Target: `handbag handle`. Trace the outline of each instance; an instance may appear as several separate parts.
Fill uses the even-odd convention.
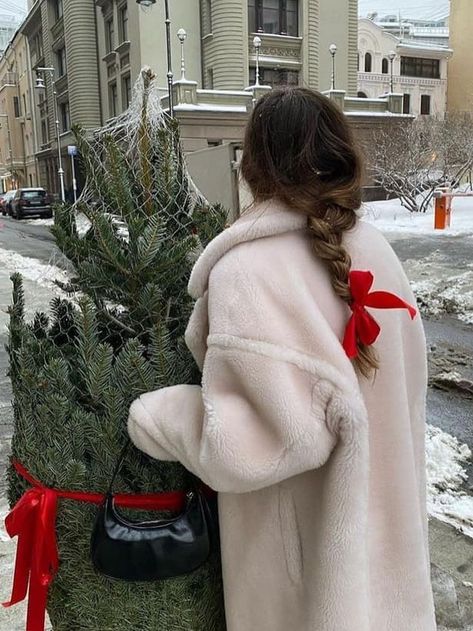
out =
[[[132,444],[131,438],[127,438],[126,442],[120,453],[112,475],[109,486],[106,493],[107,496],[113,495],[113,486],[117,476],[123,464],[123,462]]]
[[[122,449],[119,455],[107,490],[106,495],[110,496],[113,495],[113,489],[114,483],[119,472],[122,466],[126,456],[129,450],[133,444],[130,438],[127,438],[125,444]],[[198,490],[202,485],[202,483],[197,476],[193,473],[187,470],[189,476],[191,481],[191,485],[194,490]]]

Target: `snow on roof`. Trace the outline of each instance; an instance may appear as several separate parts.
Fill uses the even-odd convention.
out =
[[[434,21],[442,20],[449,16],[449,0],[359,0],[359,16],[366,17],[372,13],[377,13],[377,20],[391,16],[398,19],[400,11],[402,19]]]

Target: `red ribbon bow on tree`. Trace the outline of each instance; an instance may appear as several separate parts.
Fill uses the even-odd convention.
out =
[[[104,494],[52,489],[45,486],[37,480],[19,463],[14,461],[13,465],[17,472],[33,486],[24,494],[6,517],[5,523],[8,534],[12,537],[18,536],[18,542],[11,600],[2,606],[9,607],[25,599],[29,592],[26,627],[26,631],[44,631],[44,626],[48,592],[48,588],[59,568],[59,560],[55,528],[58,498],[62,498],[98,504],[104,500]],[[181,511],[185,502],[185,493],[177,491],[139,495],[127,494],[116,494],[114,498],[117,505],[141,509]]]
[[[351,308],[352,314],[346,328],[343,343],[343,348],[350,359],[355,358],[358,354],[357,342],[359,341],[366,345],[372,345],[378,337],[380,332],[380,327],[372,315],[367,311],[366,307],[382,309],[407,309],[411,318],[414,319],[417,313],[416,309],[394,294],[383,291],[376,291],[369,293],[374,281],[374,275],[368,271],[353,270],[349,275],[349,282],[352,298]]]

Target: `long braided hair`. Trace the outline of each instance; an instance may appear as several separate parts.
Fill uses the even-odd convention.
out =
[[[344,233],[354,227],[357,221],[357,211],[361,204],[361,187],[362,169],[361,162],[350,127],[344,115],[329,99],[314,91],[300,87],[271,90],[257,102],[247,125],[240,171],[249,186],[256,203],[276,197],[294,210],[306,214],[308,228],[312,235],[315,254],[323,261],[329,273],[333,291],[350,306],[352,299],[348,281],[352,260],[343,244]],[[366,377],[371,377],[379,366],[374,349],[358,342],[358,356],[353,360],[357,372]]]

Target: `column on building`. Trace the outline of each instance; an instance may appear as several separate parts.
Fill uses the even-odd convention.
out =
[[[101,122],[100,96],[97,53],[95,11],[95,0],[64,0],[64,27],[68,76],[69,104],[70,117],[73,124],[78,123],[88,129],[94,129],[100,126]]]
[[[243,89],[249,83],[248,44],[248,0],[202,0],[202,23],[203,78],[204,87],[211,89]]]

